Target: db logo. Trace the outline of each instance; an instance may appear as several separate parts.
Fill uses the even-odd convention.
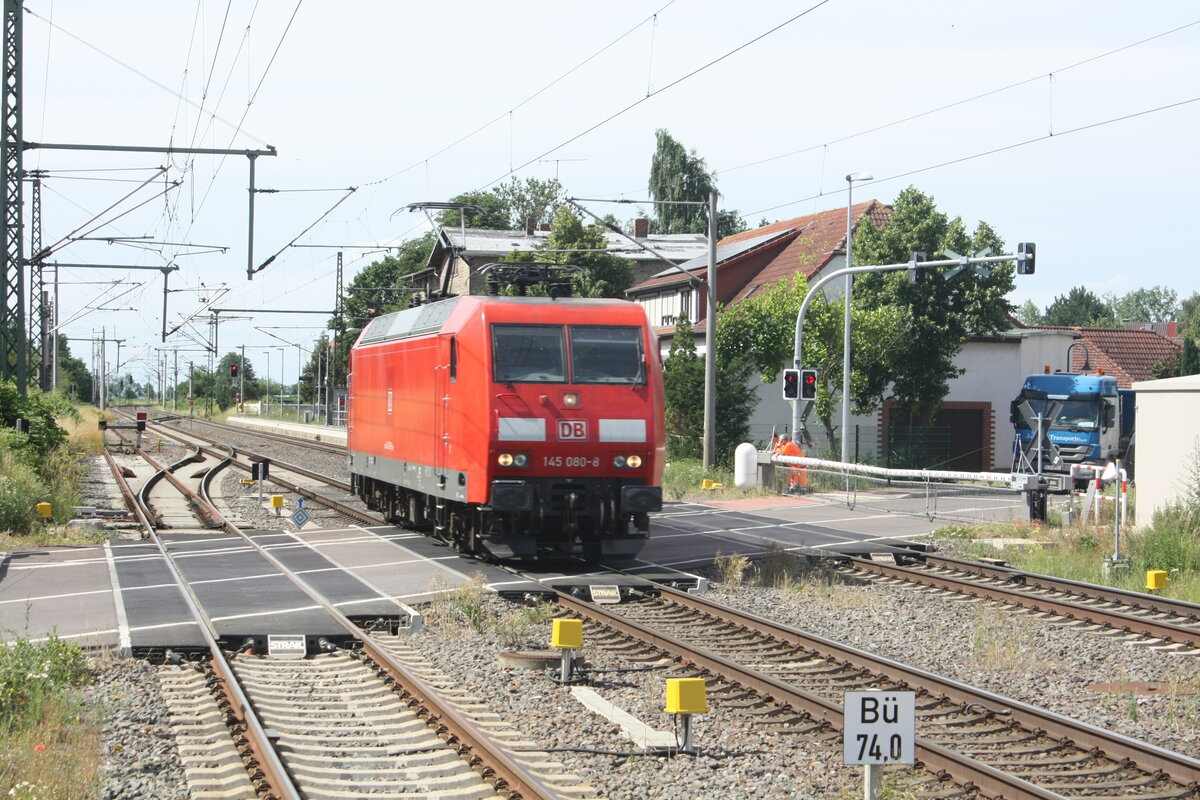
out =
[[[586,420],[558,420],[558,440],[587,440],[587,425]]]

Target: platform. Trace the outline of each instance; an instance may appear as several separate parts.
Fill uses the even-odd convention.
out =
[[[344,445],[347,441],[347,431],[345,427],[316,424],[309,424],[268,419],[252,416],[231,414],[225,420],[227,424],[236,425],[303,438]]]

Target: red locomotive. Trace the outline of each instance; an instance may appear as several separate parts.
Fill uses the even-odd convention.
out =
[[[350,355],[348,442],[351,478],[356,494],[391,521],[432,531],[434,537],[462,551],[497,558],[583,557],[589,560],[632,558],[648,538],[648,513],[662,509],[661,478],[665,450],[661,369],[657,341],[639,305],[619,300],[488,295],[452,297],[376,318],[364,329]],[[561,294],[561,284],[551,284],[551,294]]]

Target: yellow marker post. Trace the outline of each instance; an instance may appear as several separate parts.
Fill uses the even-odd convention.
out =
[[[274,508],[277,516],[281,516],[281,511],[284,505],[284,499],[282,495],[271,495],[271,507]]]
[[[708,713],[706,697],[706,681],[701,678],[669,678],[666,682],[666,702],[665,713],[680,715],[683,729],[681,752],[695,754],[695,748],[692,742],[692,715],[698,713]]]
[[[37,514],[45,521],[48,521],[52,516],[52,505],[48,502],[41,502],[36,505]]]
[[[1169,581],[1167,570],[1150,570],[1146,572],[1146,589],[1151,590],[1159,590],[1167,588]]]
[[[582,619],[561,618],[552,620],[551,646],[562,649],[562,658],[560,674],[560,678],[563,683],[568,683],[571,679],[573,651],[582,647],[583,642]]]

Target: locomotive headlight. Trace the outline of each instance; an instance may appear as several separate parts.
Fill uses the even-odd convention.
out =
[[[563,398],[563,407],[578,407],[579,403],[579,396],[575,393],[564,393]]]
[[[514,461],[512,454],[506,453],[500,453],[497,458],[497,463],[501,466],[507,467],[512,465]]]
[[[626,460],[625,456],[618,455],[614,457],[613,463],[616,468],[623,468],[626,464]]]
[[[631,455],[626,458],[626,465],[631,468],[637,468],[642,465],[642,461],[641,457],[635,454],[636,455]]]
[[[497,462],[499,466],[506,467],[516,467],[520,468],[528,465],[528,455],[523,453],[501,453],[497,455]]]
[[[513,458],[513,462],[515,466],[520,467],[525,467],[528,462],[528,456],[523,453],[518,453]]]

